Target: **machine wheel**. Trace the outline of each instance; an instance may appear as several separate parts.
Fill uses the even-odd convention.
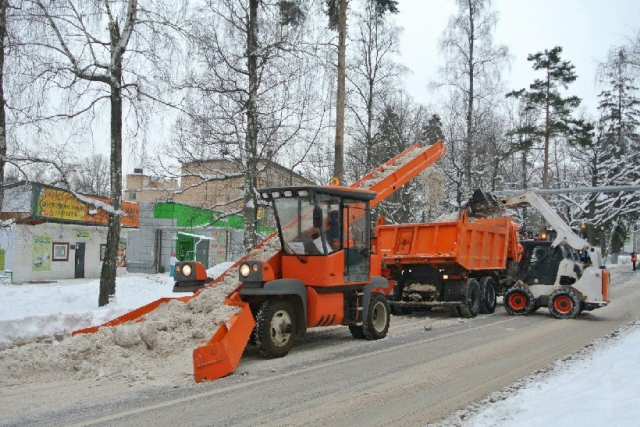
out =
[[[256,345],[261,355],[266,358],[272,358],[283,357],[289,352],[293,345],[296,332],[296,327],[294,311],[291,305],[287,300],[272,298],[265,301],[260,307],[256,316],[255,339]]]
[[[549,298],[549,311],[557,318],[561,319],[574,318],[580,311],[580,301],[578,295],[570,288],[560,288],[552,292]]]
[[[349,329],[354,339],[364,339],[365,337],[362,325],[358,326],[359,325],[349,325]]]
[[[505,293],[504,298],[504,307],[508,314],[515,315],[524,315],[530,313],[533,309],[535,305],[535,298],[530,290],[521,286],[514,286]]]
[[[496,307],[497,301],[497,297],[494,280],[490,277],[483,277],[480,281],[480,296],[481,294],[480,303],[480,313],[486,314],[490,314],[494,313]]]
[[[479,312],[480,308],[480,286],[476,279],[468,279],[467,284],[467,293],[466,304],[461,305],[459,309],[463,317],[468,318],[472,318],[476,317]]]
[[[460,306],[448,306],[449,315],[452,317],[462,317],[462,314],[460,310]]]
[[[390,310],[386,297],[379,293],[373,293],[372,292],[368,310],[367,317],[362,326],[362,330],[365,338],[369,340],[375,340],[384,338],[387,334],[390,320]]]

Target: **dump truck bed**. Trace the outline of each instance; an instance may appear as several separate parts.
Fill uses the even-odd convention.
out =
[[[457,265],[469,271],[480,270],[499,270],[507,268],[507,259],[518,261],[522,252],[517,240],[518,226],[511,217],[470,219],[464,211],[458,221],[395,225],[381,225],[376,228],[378,247],[383,260],[387,266],[423,265],[427,264],[436,267],[445,267]]]

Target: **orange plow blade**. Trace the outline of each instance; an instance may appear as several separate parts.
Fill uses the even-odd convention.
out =
[[[233,292],[226,300],[224,304],[242,307],[241,311],[233,315],[228,322],[222,324],[206,345],[196,348],[193,353],[194,373],[195,381],[212,380],[220,378],[230,374],[235,371],[255,325],[253,316],[247,303],[242,302],[237,292]]]

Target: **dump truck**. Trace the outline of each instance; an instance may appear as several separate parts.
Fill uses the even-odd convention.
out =
[[[495,311],[497,294],[505,292],[515,282],[518,263],[522,253],[522,247],[518,241],[519,226],[512,217],[482,218],[472,218],[472,210],[463,209],[457,221],[451,221],[415,224],[385,225],[382,218],[376,228],[377,243],[387,277],[395,283],[388,302],[394,314],[407,314],[416,309],[429,309],[433,307],[447,307],[451,315],[472,318],[479,313],[491,313]]]
[[[259,191],[262,201],[272,204],[278,231],[264,240],[230,269],[237,269],[240,281],[236,289],[227,296],[225,304],[238,307],[239,311],[222,324],[210,339],[192,352],[195,382],[220,378],[234,371],[248,342],[252,338],[259,352],[265,357],[282,357],[289,352],[297,338],[313,327],[337,325],[347,326],[355,338],[378,339],[385,337],[389,327],[390,311],[385,294],[392,292],[388,280],[382,276],[380,254],[370,233],[370,210],[441,157],[445,151],[443,142],[428,147],[412,146],[348,187],[334,185],[267,188]],[[188,289],[197,291],[193,296],[178,298],[187,303],[209,287],[216,286],[222,278],[209,282],[202,265],[196,262],[177,263],[175,274],[177,290]],[[162,299],[111,321],[102,326],[113,326],[130,321],[142,321],[146,315],[170,299]],[[89,333],[97,331],[100,327],[92,327],[74,333]]]
[[[553,241],[533,240],[522,242],[524,249],[515,284],[504,295],[505,310],[511,315],[525,315],[546,306],[552,315],[560,319],[574,318],[583,310],[589,311],[609,305],[610,272],[606,269],[599,247],[593,246],[573,231],[552,209],[544,199],[530,191],[500,199],[501,205],[508,208],[523,206],[531,206],[538,210],[557,234]],[[588,263],[581,262],[577,251],[588,254]]]

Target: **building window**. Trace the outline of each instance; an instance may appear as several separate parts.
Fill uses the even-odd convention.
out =
[[[65,242],[52,242],[53,250],[53,254],[52,261],[68,261],[69,257],[69,243]]]
[[[131,192],[130,190],[130,200],[136,200],[136,191],[132,190]]]

